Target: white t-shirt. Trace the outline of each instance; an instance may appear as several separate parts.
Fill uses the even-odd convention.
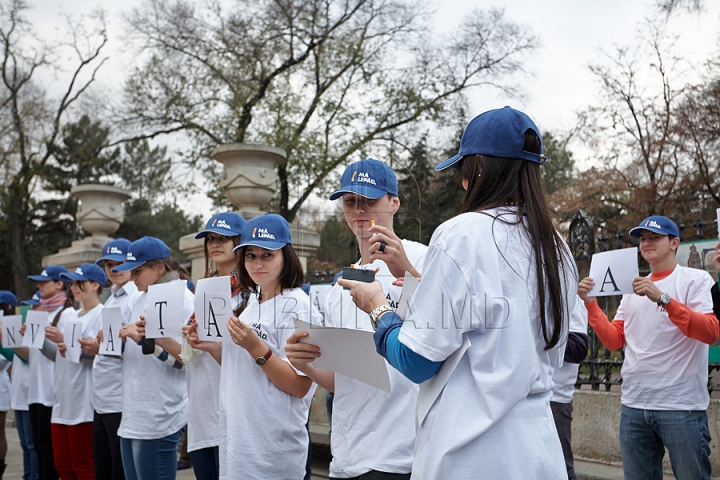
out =
[[[580,365],[576,363],[563,363],[562,367],[556,370],[553,376],[554,385],[551,401],[561,403],[570,403],[572,400],[578,375]],[[576,307],[570,319],[570,324],[569,331],[587,335],[588,313],[583,301],[579,300],[576,303]]]
[[[416,435],[415,412],[419,388],[386,362],[391,385],[391,394],[341,374],[335,374],[335,394],[333,400],[331,447],[333,457],[330,466],[330,476],[334,478],[347,478],[359,476],[372,470],[377,470],[390,473],[410,473],[413,460],[413,448]],[[368,331],[373,331],[368,314],[357,308],[346,290],[336,283],[327,295],[325,305],[325,326],[350,328]],[[377,260],[371,265],[379,269],[376,278],[381,284],[391,306],[397,309],[402,288],[391,285],[395,279],[384,262]],[[411,264],[420,272],[427,249],[426,246],[416,242],[402,240],[403,246]]]
[[[298,398],[282,391],[271,381],[245,349],[231,342],[224,342],[220,386],[222,391],[220,413],[221,430],[220,455],[220,479],[262,480],[271,479],[300,480],[304,478],[309,438],[306,428],[310,405],[316,387],[314,383],[304,398]],[[309,322],[320,323],[320,315],[310,302],[310,297],[299,288],[285,290],[282,294],[266,302],[251,301],[238,319],[251,326],[277,357],[286,360],[285,346],[287,339],[294,331],[294,318]]]
[[[93,365],[93,376],[94,406],[96,412],[100,414],[118,413],[122,411],[122,397],[123,363],[122,358],[108,355],[96,355]],[[134,302],[140,295],[133,281],[129,281],[118,289],[114,284],[111,290],[111,294],[105,302],[105,308],[120,308],[123,319],[123,325],[128,324],[132,313]]]
[[[152,440],[166,437],[177,432],[187,424],[187,388],[185,371],[167,365],[152,354],[144,355],[141,346],[129,339],[125,344],[123,366],[122,419],[117,435],[129,439]],[[188,321],[194,310],[194,294],[185,288],[183,314],[183,324]],[[142,292],[135,302],[130,322],[139,320],[140,315],[144,315],[147,292]],[[181,342],[183,337],[179,334],[174,340]]]
[[[64,357],[58,351],[56,355],[55,384],[55,402],[52,413],[51,422],[56,424],[69,425],[75,425],[87,422],[92,422],[94,417],[92,379],[92,364],[83,360],[79,363],[75,363]],[[82,338],[95,338],[101,327],[101,314],[103,307],[102,303],[84,314],[80,315],[80,310],[74,310],[72,317],[68,317],[65,321],[81,320],[82,324]]]
[[[549,404],[553,386],[552,374],[562,363],[570,313],[575,307],[578,279],[573,260],[567,256],[564,289],[566,310],[560,344],[547,351],[540,324],[540,303],[537,293],[534,259],[529,237],[523,225],[508,225],[499,218],[512,222],[517,220],[514,206],[477,213],[465,213],[448,220],[434,232],[425,261],[422,279],[412,299],[409,312],[398,339],[415,352],[432,361],[443,361],[460,347],[466,335],[471,343],[418,430],[413,471],[413,479],[485,478],[550,479],[566,478],[565,462]],[[545,306],[548,320],[553,317]]]
[[[11,401],[11,409],[18,411],[28,411],[28,393],[30,381],[30,369],[29,364],[21,360],[18,355],[14,355],[12,365]]]
[[[43,355],[40,349],[36,348],[29,348],[30,382],[28,392],[28,405],[41,404],[48,407],[52,407],[55,400],[54,388],[55,376],[55,362],[49,359]],[[67,318],[75,315],[73,308],[70,307],[63,310],[56,327],[62,332]],[[62,307],[48,313],[48,326],[52,325],[55,317]]]
[[[220,364],[207,352],[199,351],[190,362],[186,363],[186,372],[188,395],[188,443],[187,448],[188,452],[210,447],[218,446],[220,441],[219,413],[219,388],[221,371]]]
[[[708,372],[708,344],[686,337],[671,321],[666,311],[646,297],[630,294],[624,295],[614,319],[624,321],[624,331],[627,344],[621,373],[623,378],[621,402],[628,407],[653,410],[706,410],[709,403],[709,395],[707,390]],[[712,299],[710,290],[714,282],[707,271],[679,266],[667,277],[654,282],[658,288],[694,311],[702,313],[712,313]]]
[[[0,357],[0,412],[6,412],[10,409],[11,399],[11,380],[7,370],[13,364],[4,357]]]

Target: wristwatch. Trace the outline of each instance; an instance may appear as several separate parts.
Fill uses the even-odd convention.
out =
[[[387,312],[392,312],[393,310],[391,306],[387,304],[378,307],[372,310],[369,315],[370,317],[371,324],[374,330],[377,330],[377,323],[381,315]]]
[[[255,363],[260,366],[264,366],[272,355],[272,351],[269,347],[267,353],[263,356],[255,358]]]
[[[667,293],[663,293],[657,303],[658,306],[663,307],[667,305],[671,300],[671,296]]]

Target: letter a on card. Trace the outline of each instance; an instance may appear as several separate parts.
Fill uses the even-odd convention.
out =
[[[42,348],[45,338],[45,327],[49,325],[49,312],[31,310],[27,312],[26,321],[26,329],[22,345],[27,347],[36,348]]]
[[[171,281],[171,282],[149,286],[145,307],[146,333],[146,338],[178,337],[182,335],[182,327],[188,319],[183,317],[184,303],[184,297],[186,289],[186,281]]]
[[[101,343],[99,353],[103,355],[117,356],[121,356],[122,350],[122,341],[119,334],[121,329],[124,324],[124,320],[119,307],[113,307],[111,308],[106,308],[102,310],[102,324],[103,340]]]
[[[5,348],[14,348],[22,346],[23,337],[20,335],[19,331],[22,325],[22,315],[10,315],[5,317],[0,316],[0,320],[2,321],[2,346]]]
[[[198,336],[200,340],[211,341],[222,341],[230,338],[226,323],[232,315],[231,290],[230,276],[221,276],[202,279],[198,281],[195,294],[195,307]]]
[[[588,294],[590,296],[601,296],[620,295],[633,293],[632,283],[635,278],[639,276],[637,256],[637,247],[628,248],[593,254],[589,275],[594,281],[594,285]]]

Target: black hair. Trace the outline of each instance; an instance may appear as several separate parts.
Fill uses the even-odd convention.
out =
[[[294,249],[291,244],[285,244],[281,250],[283,255],[284,263],[283,269],[280,275],[280,285],[281,291],[292,288],[301,288],[304,282],[304,275],[302,265]],[[258,294],[257,285],[252,279],[247,271],[244,260],[248,246],[243,246],[238,257],[237,266],[238,274],[241,288]]]
[[[459,163],[460,176],[469,182],[460,213],[476,212],[508,205],[516,205],[519,213],[515,222],[499,216],[494,219],[509,224],[524,226],[523,217],[527,220],[526,232],[535,257],[535,270],[542,334],[548,350],[557,345],[563,332],[563,321],[566,316],[566,300],[563,296],[563,286],[571,257],[567,247],[553,225],[550,210],[546,200],[539,164],[527,160],[502,158],[479,155],[462,157]],[[533,130],[526,130],[523,150],[540,154],[541,146],[539,138]],[[550,305],[551,319],[546,318],[545,304]]]
[[[89,287],[89,284],[90,280],[82,280],[80,281],[76,281],[76,282],[78,286],[83,292],[87,292]],[[97,293],[98,296],[101,296],[103,291],[104,286],[97,282],[99,286]]]
[[[217,273],[217,269],[212,267],[216,267],[209,257],[208,250],[208,240],[207,235],[204,238],[205,271],[204,278],[208,278],[212,276]],[[232,238],[233,248],[237,247],[240,244],[241,238],[238,234],[237,236],[225,236]],[[236,264],[239,260],[239,250],[235,252],[235,256]]]
[[[14,315],[15,313],[15,307],[8,303],[0,303],[0,311],[2,311],[3,312],[5,316]]]
[[[188,272],[179,262],[176,258],[170,256],[165,258],[159,259],[150,260],[143,264],[144,266],[153,267],[156,265],[163,265],[166,272],[176,271],[180,276],[181,279],[185,280],[189,280],[189,276]]]

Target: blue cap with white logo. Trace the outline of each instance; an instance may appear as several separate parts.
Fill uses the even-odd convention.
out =
[[[107,283],[107,277],[103,269],[95,264],[86,263],[81,265],[72,273],[63,273],[62,276],[71,280],[72,281],[94,281],[104,287]]]
[[[212,216],[208,221],[204,230],[196,234],[195,237],[197,239],[206,237],[208,233],[216,233],[225,236],[237,236],[241,235],[244,226],[246,222],[242,216],[234,212],[224,212]]]
[[[5,290],[0,290],[0,303],[8,304],[12,307],[16,307],[18,302],[17,298],[12,292]]]
[[[662,235],[671,235],[675,237],[679,237],[679,230],[676,224],[667,217],[656,215],[648,217],[641,222],[640,225],[630,230],[630,235],[638,238],[642,230],[647,230]]]
[[[153,260],[166,258],[170,256],[170,249],[163,241],[155,237],[145,236],[135,241],[129,246],[125,262],[112,269],[113,272],[127,271],[132,270],[141,266],[148,261]]]
[[[66,283],[72,283],[67,279],[62,277],[61,274],[69,272],[64,266],[58,265],[52,265],[44,268],[40,275],[32,275],[28,276],[28,279],[35,282],[56,281],[62,281]]]
[[[335,200],[341,197],[343,193],[352,193],[360,195],[367,198],[374,199],[380,198],[387,194],[398,195],[398,187],[397,178],[393,170],[384,163],[372,158],[368,158],[354,163],[346,168],[341,178],[341,188],[333,193],[329,196],[329,200]]]
[[[268,213],[259,217],[254,218],[246,222],[241,238],[241,244],[234,248],[233,252],[245,246],[257,246],[271,250],[279,250],[287,244],[292,244],[292,240],[288,222],[280,215]]]
[[[98,264],[103,261],[109,260],[119,262],[124,262],[126,259],[127,252],[131,242],[124,238],[118,238],[104,245],[102,250],[103,256],[94,262]]]
[[[25,305],[35,306],[40,304],[40,292],[38,289],[29,300],[23,300],[20,304]]]
[[[538,128],[529,116],[524,113],[507,106],[506,107],[485,112],[471,120],[464,132],[461,140],[459,153],[447,160],[435,166],[436,172],[452,166],[457,169],[456,163],[462,158],[469,155],[483,155],[494,157],[528,160],[542,165],[548,159],[543,153],[542,140]],[[525,134],[527,130],[533,130],[540,141],[540,154],[533,153],[523,150],[525,142]]]

